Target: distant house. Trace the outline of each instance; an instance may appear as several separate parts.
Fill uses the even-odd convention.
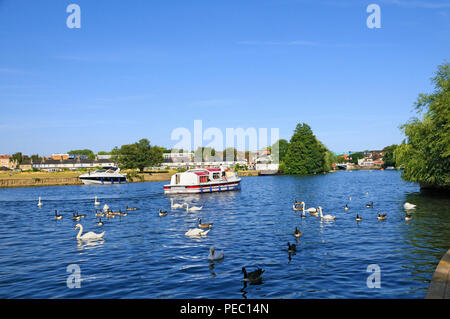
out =
[[[15,167],[14,163],[10,160],[12,158],[8,155],[0,155],[0,167],[5,167],[11,169],[15,168]]]
[[[33,163],[32,166],[34,168],[45,171],[58,171],[67,169],[74,170],[84,168],[106,167],[117,166],[112,160],[108,159],[100,159],[96,160],[92,159],[81,159],[76,159],[59,160],[49,159],[44,159],[38,163]]]
[[[23,160],[21,164],[19,166],[20,169],[24,171],[27,170],[32,170],[32,161],[30,159],[27,159]]]

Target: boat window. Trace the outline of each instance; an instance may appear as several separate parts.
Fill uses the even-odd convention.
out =
[[[200,176],[200,183],[206,183],[207,182],[207,178],[209,177],[206,176]]]
[[[220,173],[213,173],[213,179],[217,179],[220,178]]]

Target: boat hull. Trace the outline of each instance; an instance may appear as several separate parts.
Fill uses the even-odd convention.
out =
[[[81,181],[86,185],[103,185],[122,184],[127,183],[127,180],[123,178],[114,180],[108,179],[106,178],[102,180],[80,178]]]
[[[241,179],[233,181],[211,184],[189,185],[164,185],[164,194],[182,194],[203,193],[207,193],[220,192],[240,190],[241,188],[240,183]]]

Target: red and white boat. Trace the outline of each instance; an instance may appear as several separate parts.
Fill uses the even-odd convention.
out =
[[[237,173],[229,171],[225,173],[223,177],[220,169],[209,168],[207,169],[192,169],[185,172],[173,174],[170,184],[164,186],[164,193],[167,194],[194,193],[207,193],[227,191],[239,190],[240,186],[241,178],[238,177]]]

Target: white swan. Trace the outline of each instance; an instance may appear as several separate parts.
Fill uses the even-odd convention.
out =
[[[212,261],[215,260],[219,260],[224,258],[224,252],[222,251],[215,251],[215,249],[213,245],[210,249],[210,254],[209,252],[208,260]]]
[[[330,215],[331,214],[323,215],[322,211],[322,207],[320,206],[318,206],[321,219],[327,221],[334,221],[336,218],[336,216]]]
[[[100,205],[100,202],[97,201],[97,196],[95,196],[94,205],[96,206]]]
[[[186,203],[185,206],[186,204],[186,211],[197,211],[201,210],[203,206],[199,207],[194,206],[190,208],[189,209],[189,204]]]
[[[209,229],[204,231],[204,230],[197,228],[193,228],[195,229],[191,229],[186,232],[185,235],[189,237],[202,237],[207,235],[210,230]]]
[[[104,204],[103,208],[103,212],[108,212],[109,210],[109,206],[106,204]]]
[[[76,237],[77,239],[86,240],[96,240],[103,239],[105,232],[103,232],[99,234],[92,232],[88,232],[82,235],[81,235],[83,231],[83,227],[80,223],[75,226],[75,230],[79,228],[80,229]]]
[[[416,205],[406,202],[403,206],[405,210],[414,209],[415,209]]]
[[[41,202],[41,197],[39,197],[38,200],[38,204],[37,205],[38,207],[42,207],[43,205]]]
[[[317,209],[313,207],[309,208],[304,210],[308,212],[310,213],[314,213],[317,212]],[[306,208],[306,206],[305,202],[302,202],[304,208],[305,206]]]
[[[177,204],[179,203],[174,204],[173,202],[173,198],[171,198],[171,209],[175,209],[182,208],[184,204]]]

